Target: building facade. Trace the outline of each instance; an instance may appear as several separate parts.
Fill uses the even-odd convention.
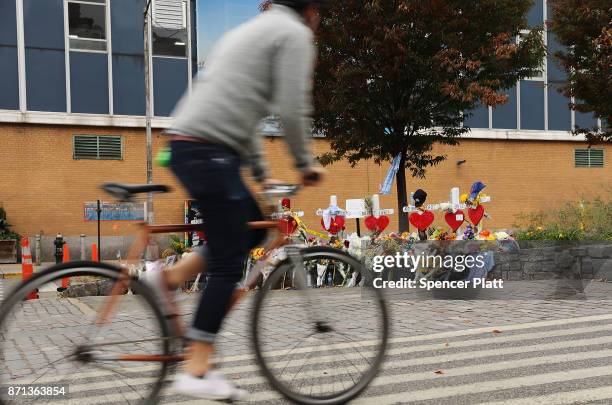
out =
[[[90,217],[92,202],[113,203],[97,186],[106,181],[141,183],[146,182],[145,99],[143,12],[147,0],[0,0],[0,196],[0,200],[17,232],[26,235],[43,234],[50,241],[58,232],[77,239],[79,234],[95,235],[97,225]],[[465,121],[472,129],[457,146],[437,148],[449,158],[444,163],[428,171],[426,179],[408,179],[408,189],[425,188],[431,202],[446,201],[451,187],[458,186],[465,191],[475,179],[483,181],[494,200],[486,207],[491,217],[487,225],[496,228],[512,227],[520,213],[544,210],[567,201],[612,193],[611,147],[605,146],[587,147],[581,138],[570,135],[571,128],[597,124],[596,118],[570,111],[569,101],[556,90],[566,78],[552,56],[559,47],[551,33],[544,33],[550,52],[540,76],[522,81],[508,91],[509,103],[495,108],[479,108]],[[190,89],[197,70],[197,14],[206,12],[206,2],[199,4],[194,0],[152,0],[153,14],[151,68],[154,154],[166,143],[160,133],[171,124],[170,114],[179,98]],[[344,161],[329,167],[329,177],[322,186],[295,198],[292,206],[306,212],[306,224],[320,229],[315,211],[328,205],[330,195],[337,195],[340,203],[349,198],[360,198],[377,192],[389,166],[363,162],[352,168]],[[154,216],[158,223],[183,222],[185,195],[167,168],[154,167],[154,181],[172,185],[175,192],[155,197]],[[261,129],[265,134],[266,155],[275,176],[286,181],[297,181],[279,132],[273,123],[265,122]],[[110,217],[102,223],[102,234],[109,242],[108,256],[123,248],[137,218],[133,217]],[[548,11],[544,0],[537,0],[527,19],[533,27],[546,21]],[[314,138],[314,150],[320,154],[330,148],[325,138]],[[395,192],[382,198],[384,208],[395,208]],[[392,227],[398,222],[395,212]]]

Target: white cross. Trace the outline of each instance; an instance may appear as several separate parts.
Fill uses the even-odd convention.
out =
[[[316,215],[319,216],[323,216],[324,211],[330,208],[336,207],[331,211],[328,213],[332,216],[342,216],[346,217],[347,213],[346,211],[339,208],[337,204],[337,196],[333,195],[331,196],[330,197],[330,204],[328,208],[322,209],[321,208],[316,211]]]
[[[415,212],[424,209],[428,211],[450,211],[455,212],[460,209],[463,210],[469,207],[464,203],[460,203],[460,191],[458,187],[455,187],[451,189],[449,201],[443,202],[436,204],[429,204],[423,207],[418,208],[413,205],[406,206],[403,208],[403,212],[408,213]],[[479,198],[480,203],[486,203],[491,202],[491,196],[484,196]],[[412,195],[411,198],[412,201]]]

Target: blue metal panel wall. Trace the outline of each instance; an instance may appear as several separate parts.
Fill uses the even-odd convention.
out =
[[[42,111],[63,112],[67,111],[66,102],[66,90],[65,55],[63,51],[26,48],[25,52],[26,60],[26,75],[27,109],[31,111]]]
[[[110,0],[112,41],[113,54],[132,55],[144,55],[143,25],[144,23],[143,15],[143,11],[146,5],[146,0],[132,0],[128,1],[122,0]]]
[[[64,23],[63,0],[24,0],[24,23],[25,43],[26,47],[47,49],[64,50]]]
[[[16,17],[15,1],[0,1],[0,45],[7,46],[16,46],[17,42]]]
[[[119,55],[114,54],[113,57],[113,83],[114,105],[114,114],[121,115],[136,115],[141,116],[145,115],[145,86],[144,63],[144,57]]]
[[[591,129],[597,127],[597,118],[591,113],[585,113],[575,112],[575,124],[577,128],[587,129]]]
[[[24,24],[26,68],[27,109],[33,111],[44,111],[63,112],[67,111],[66,100],[64,39],[64,13],[62,0],[24,0]]]
[[[534,4],[528,13],[527,16],[528,23],[531,27],[541,25],[543,24],[543,0],[535,0]]]
[[[106,54],[100,53],[70,52],[71,99],[72,105],[72,112],[79,113],[109,114],[108,91],[108,60]]]
[[[482,106],[470,111],[472,115],[464,119],[464,125],[473,128],[489,128],[489,118],[488,107],[482,107]]]
[[[19,110],[19,85],[18,68],[17,49],[16,47],[0,46],[0,109]]]
[[[17,39],[16,20],[15,1],[0,1],[0,109],[19,110],[19,86],[17,48],[16,49]]]
[[[155,116],[169,116],[187,88],[188,78],[187,59],[181,59],[165,58],[153,57],[154,89],[154,112]]]
[[[552,32],[548,32],[547,39],[548,37],[548,54],[547,59],[548,67],[547,65],[548,79],[549,82],[558,83],[566,81],[566,73],[555,56],[554,57],[555,53],[564,49],[564,47],[557,42],[555,36]]]
[[[113,80],[114,114],[123,115],[137,115],[141,116],[145,114],[145,86],[144,63],[143,11],[146,5],[146,0],[110,0],[112,33],[113,62]]]
[[[544,100],[545,94],[543,81],[521,81],[520,92],[521,90],[521,129],[532,130],[545,130],[544,107]]]
[[[548,110],[549,130],[558,131],[571,131],[571,112],[569,105],[570,100],[562,95],[555,87],[549,85],[548,90]]]
[[[508,97],[508,101],[506,104],[498,106],[493,109],[493,120],[492,124],[493,128],[500,129],[517,129],[517,124],[516,120],[517,116],[517,99],[516,95],[517,91],[515,87],[507,91]]]

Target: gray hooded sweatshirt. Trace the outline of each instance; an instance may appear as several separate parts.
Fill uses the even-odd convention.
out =
[[[261,119],[275,113],[280,117],[284,134],[297,168],[305,171],[313,162],[309,146],[312,126],[312,80],[316,52],[313,33],[294,9],[275,4],[271,10],[263,13],[226,34],[215,47],[202,74],[194,86],[192,93],[184,96],[173,114],[176,118],[169,133],[195,137],[229,146],[239,152],[250,161],[255,179],[262,180],[267,177],[267,170],[263,159],[261,135],[256,131]]]

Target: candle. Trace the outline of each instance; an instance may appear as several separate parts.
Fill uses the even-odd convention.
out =
[[[373,215],[377,218],[379,217],[380,213],[380,203],[379,196],[378,194],[374,194],[372,197],[372,203]]]
[[[451,204],[453,209],[457,209],[459,207],[460,201],[460,191],[458,187],[455,187],[451,189]]]

